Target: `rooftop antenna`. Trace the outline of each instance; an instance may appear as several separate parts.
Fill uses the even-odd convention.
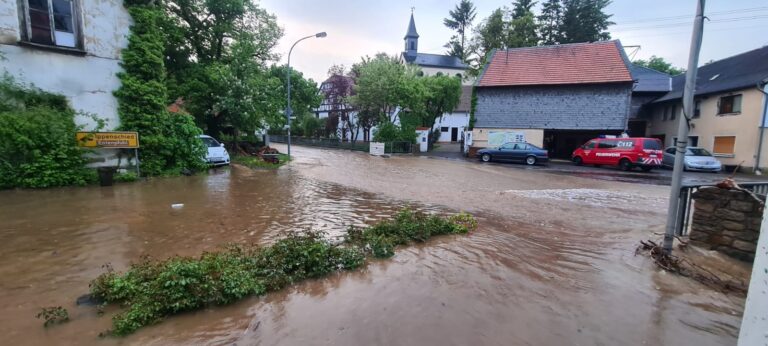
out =
[[[413,5],[411,8],[412,15],[414,13],[415,9],[415,8]]]
[[[622,47],[626,48],[625,49],[625,51],[630,49],[630,53],[628,53],[630,60],[634,60],[636,55],[637,55],[641,48],[641,46],[639,45],[627,45]]]

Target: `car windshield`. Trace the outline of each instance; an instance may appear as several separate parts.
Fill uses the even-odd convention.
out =
[[[701,148],[688,148],[686,154],[686,156],[712,156],[712,154],[705,149]]]
[[[206,137],[201,138],[201,139],[206,146],[209,147],[218,147],[221,145],[215,139]]]
[[[662,150],[662,145],[660,140],[656,139],[645,139],[643,143],[643,149],[652,150]]]

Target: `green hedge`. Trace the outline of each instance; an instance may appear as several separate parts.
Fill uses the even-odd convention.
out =
[[[72,185],[84,185],[95,181],[96,176],[93,170],[85,168],[87,161],[83,156],[83,150],[77,147],[75,136],[78,129],[74,121],[75,113],[67,104],[66,100],[63,96],[44,92],[38,89],[16,83],[10,76],[4,76],[0,82],[0,188],[12,188],[16,187],[39,188]]]

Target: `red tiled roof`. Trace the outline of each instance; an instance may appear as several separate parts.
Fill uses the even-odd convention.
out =
[[[620,82],[629,82],[633,80],[620,51],[620,44],[616,41],[602,41],[604,42],[570,44],[500,50],[496,51],[477,84],[479,86],[561,85],[566,84],[586,84]]]

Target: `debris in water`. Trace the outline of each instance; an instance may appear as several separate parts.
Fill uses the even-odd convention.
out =
[[[668,272],[678,274],[685,277],[689,277],[707,286],[726,292],[732,292],[746,296],[747,288],[743,282],[739,283],[731,280],[725,280],[708,270],[685,259],[664,252],[662,247],[652,240],[645,241],[641,241],[635,252],[636,255],[640,253],[647,252],[656,265]],[[678,238],[681,243],[681,247],[684,248],[688,245]]]

